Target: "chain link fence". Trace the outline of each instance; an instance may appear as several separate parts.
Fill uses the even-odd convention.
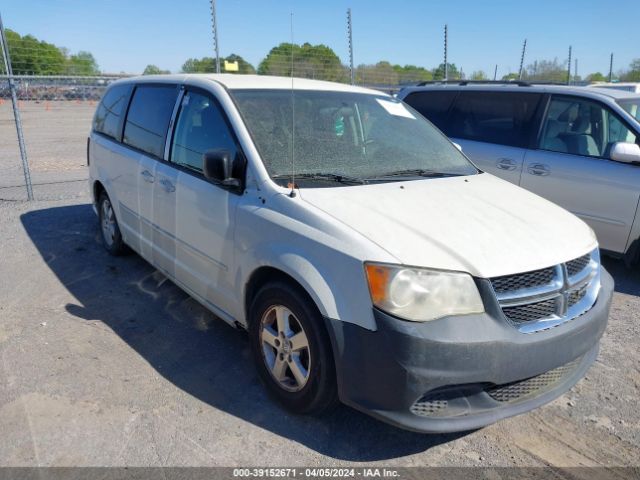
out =
[[[59,198],[80,195],[86,190],[87,171],[86,166],[86,142],[96,104],[107,86],[122,76],[33,76],[19,75],[13,77],[21,120],[24,142],[29,165],[34,197],[38,199]],[[20,154],[15,119],[13,114],[8,75],[0,77],[0,200],[23,200],[28,197]]]

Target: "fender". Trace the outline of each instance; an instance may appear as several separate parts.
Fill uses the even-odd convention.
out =
[[[317,249],[312,252],[294,248],[289,244],[279,243],[263,243],[255,246],[239,268],[237,278],[237,289],[243,293],[242,298],[245,299],[247,286],[252,274],[261,267],[270,267],[281,271],[291,277],[301,285],[314,301],[323,317],[354,323],[370,330],[376,330],[369,294],[361,261],[335,252],[343,258],[320,262]],[[243,310],[242,314],[237,316],[243,324],[248,324]],[[332,265],[331,269],[324,266]],[[341,264],[341,268],[335,267]]]

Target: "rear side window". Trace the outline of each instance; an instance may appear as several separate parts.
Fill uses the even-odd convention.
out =
[[[94,131],[104,134],[115,139],[119,139],[121,120],[124,113],[131,89],[131,85],[119,85],[108,89],[101,101],[96,111],[93,126]]]
[[[459,91],[423,91],[409,94],[404,101],[433,123],[437,127],[446,134],[448,133],[447,117],[452,104]]]
[[[162,159],[167,131],[177,96],[177,88],[173,85],[142,85],[135,89],[126,120],[123,138],[124,143]]]
[[[503,145],[526,148],[530,141],[535,113],[542,95],[535,93],[523,93],[476,91],[474,92],[461,92],[456,101],[450,117],[448,135],[453,137]]]

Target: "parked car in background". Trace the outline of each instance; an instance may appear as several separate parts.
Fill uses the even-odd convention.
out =
[[[640,94],[640,82],[616,82],[606,83],[596,83],[587,86],[591,88],[596,88],[615,89]]]
[[[373,416],[402,427],[425,432],[468,430],[538,407],[565,392],[583,376],[596,357],[609,312],[614,280],[601,266],[597,241],[590,228],[571,213],[521,188],[478,170],[450,141],[413,109],[383,93],[353,86],[308,80],[287,78],[246,75],[162,75],[120,80],[109,86],[96,111],[88,147],[90,182],[105,249],[116,256],[129,246],[224,321],[247,330],[257,372],[271,394],[289,410],[300,413],[319,413],[340,400]]]
[[[590,225],[596,233],[602,248],[631,262],[638,260],[640,253],[640,215],[638,211],[640,190],[640,95],[618,90],[564,86],[532,85],[522,82],[502,84],[463,83],[427,84],[403,89],[397,96],[430,120],[463,149],[470,159],[483,170],[516,184],[544,197],[571,211]],[[503,206],[513,211],[509,198],[504,198]]]

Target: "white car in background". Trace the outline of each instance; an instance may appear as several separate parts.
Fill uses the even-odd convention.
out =
[[[466,155],[483,170],[516,184],[565,208],[584,220],[595,231],[602,249],[616,256],[623,256],[629,264],[640,261],[640,95],[613,89],[531,84],[524,82],[458,82],[424,84],[406,88],[399,92],[398,97],[421,113],[461,147]]]
[[[531,193],[479,170],[421,115],[388,95],[358,87],[301,79],[284,78],[246,75],[168,75],[124,79],[110,85],[96,111],[89,143],[90,181],[105,249],[116,256],[130,247],[225,322],[247,330],[258,374],[273,397],[294,413],[319,413],[340,401],[401,427],[424,432],[469,430],[536,408],[565,392],[583,376],[596,357],[609,312],[613,280],[600,264],[598,244],[592,230],[574,215]]]
[[[610,83],[597,83],[588,85],[588,87],[594,88],[598,88],[613,89],[635,93],[640,94],[640,83],[636,82],[612,82]]]

